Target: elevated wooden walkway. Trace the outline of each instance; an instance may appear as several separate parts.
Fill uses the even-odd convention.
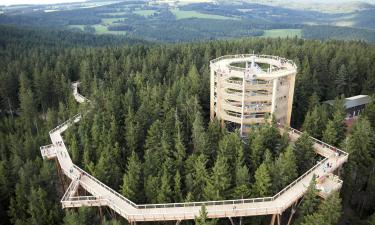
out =
[[[306,191],[314,174],[320,177],[327,176],[340,167],[348,158],[348,153],[313,138],[315,152],[321,155],[325,158],[316,164],[304,174],[298,178],[274,196],[270,197],[216,201],[194,202],[159,204],[153,204],[137,205],[98,180],[74,164],[69,155],[61,134],[72,125],[80,121],[82,115],[78,114],[49,132],[50,137],[52,144],[40,148],[43,158],[55,158],[61,168],[62,173],[68,177],[72,182],[67,189],[61,201],[63,208],[87,206],[107,206],[131,222],[142,221],[172,221],[191,220],[198,216],[202,205],[206,206],[209,218],[217,218],[268,215],[279,215],[302,197]],[[73,93],[77,102],[82,103],[88,100],[77,92],[79,83],[73,83]],[[302,133],[294,129],[290,128],[287,132],[292,140],[297,139]],[[90,196],[79,196],[77,190],[80,187],[92,195]],[[327,167],[327,163],[332,166]]]

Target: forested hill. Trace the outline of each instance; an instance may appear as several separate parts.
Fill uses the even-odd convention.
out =
[[[298,209],[294,224],[336,224],[340,221],[350,224],[373,224],[375,219],[375,162],[374,136],[375,122],[375,104],[370,104],[363,115],[347,134],[344,120],[345,114],[342,101],[337,100],[332,110],[320,104],[321,100],[332,99],[340,95],[375,94],[375,45],[362,42],[331,41],[327,42],[292,39],[245,39],[170,45],[123,45],[92,47],[85,41],[67,48],[63,45],[64,41],[56,34],[51,35],[47,32],[30,35],[31,47],[22,43],[28,39],[25,35],[13,36],[2,31],[0,57],[0,224],[40,225],[59,224],[69,225],[82,224],[99,224],[99,217],[95,208],[62,211],[59,201],[63,193],[53,162],[42,160],[38,147],[50,143],[47,132],[81,110],[72,97],[71,81],[81,80],[81,93],[90,99],[92,109],[85,114],[81,122],[64,133],[64,139],[73,161],[103,182],[137,203],[157,203],[230,199],[269,196],[279,191],[317,162],[310,140],[306,134],[292,146],[284,136],[280,135],[275,123],[255,128],[245,144],[236,133],[230,133],[220,127],[218,121],[209,121],[209,60],[223,55],[252,52],[282,56],[295,61],[298,67],[293,113],[293,126],[301,129],[313,136],[343,148],[350,153],[349,161],[342,170],[344,185],[340,196],[335,194],[325,202],[316,197],[317,189],[311,188]],[[268,217],[252,217],[243,219],[243,224],[263,224],[269,222]],[[126,224],[122,219],[118,218],[103,224]],[[228,224],[227,220],[218,220],[211,224]],[[50,42],[52,46],[37,43],[45,40]],[[193,220],[182,224],[194,224]],[[41,40],[31,42],[34,37]]]
[[[0,47],[4,48],[5,46],[14,44],[20,47],[25,48],[45,46],[46,47],[89,47],[112,46],[124,44],[130,45],[139,44],[147,44],[146,41],[128,38],[123,36],[107,35],[98,35],[79,32],[75,32],[62,29],[46,28],[31,28],[0,25]]]

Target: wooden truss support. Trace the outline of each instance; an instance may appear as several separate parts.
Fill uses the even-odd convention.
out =
[[[274,225],[277,219],[277,225],[281,225],[280,214],[273,214],[271,220],[270,225]]]
[[[229,221],[230,219],[231,225],[235,225],[233,220],[232,217],[228,217]]]
[[[102,208],[100,205],[98,208],[99,212],[100,222],[100,224],[103,224],[103,215]]]
[[[273,214],[271,220],[270,225],[274,225],[276,217],[276,214]]]
[[[294,214],[295,214],[296,210],[297,210],[298,200],[295,202],[294,202],[293,206],[292,206],[290,214],[287,225],[290,225]]]

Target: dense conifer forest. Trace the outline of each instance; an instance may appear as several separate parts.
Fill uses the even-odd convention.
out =
[[[359,94],[375,94],[375,45],[362,42],[329,41],[325,42],[296,39],[245,39],[170,45],[146,43],[134,40],[125,40],[70,33],[61,41],[61,35],[8,28],[5,33],[1,28],[0,46],[0,224],[34,225],[53,224],[99,224],[96,208],[85,208],[62,211],[59,201],[63,193],[53,161],[43,161],[38,147],[49,143],[48,131],[78,112],[86,112],[81,122],[64,133],[64,138],[74,162],[136,203],[159,203],[259,197],[273,195],[308,169],[318,160],[313,151],[311,141],[307,138],[309,134],[348,151],[350,156],[342,171],[344,184],[340,194],[336,194],[322,202],[316,195],[317,190],[311,185],[297,212],[294,224],[375,224],[375,104],[368,105],[364,113],[349,131],[344,124],[345,111],[341,97]],[[275,124],[265,125],[254,129],[246,142],[242,141],[238,135],[221,128],[217,121],[209,121],[209,61],[224,54],[247,53],[252,52],[277,55],[294,60],[298,66],[292,122],[292,126],[306,132],[294,145],[290,145],[286,137],[280,134]],[[73,99],[70,82],[81,80],[80,92],[91,100],[91,104],[80,106]],[[228,224],[228,220],[207,220],[203,209],[201,217],[183,224]],[[270,221],[268,217],[243,218],[243,224],[264,224]],[[104,224],[127,224],[122,218],[113,219],[108,214]],[[319,102],[337,98],[333,107],[329,108]],[[45,39],[49,40],[47,45],[42,43]],[[22,44],[25,38],[29,44]]]

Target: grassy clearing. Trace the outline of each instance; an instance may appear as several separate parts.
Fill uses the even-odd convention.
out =
[[[210,19],[220,19],[224,20],[231,19],[237,19],[237,18],[222,16],[218,15],[206,14],[200,13],[196,11],[184,11],[177,9],[171,9],[170,11],[175,15],[176,19],[184,19],[191,18]]]
[[[98,34],[103,34],[108,33],[107,27],[101,24],[96,24],[98,25],[93,25],[93,26],[95,29],[95,33]]]
[[[261,36],[264,37],[268,37],[275,38],[279,37],[283,38],[288,37],[296,37],[294,36],[301,37],[302,35],[302,30],[300,29],[273,29],[269,30],[265,30],[263,35]]]
[[[98,25],[93,25],[93,26],[95,29],[95,33],[100,35],[103,34],[110,34],[121,35],[125,35],[126,33],[126,31],[109,31],[107,28],[107,26],[100,24],[96,24]]]
[[[110,13],[101,13],[100,15],[117,16],[122,16],[127,14],[129,12],[112,12]]]
[[[105,34],[121,35],[124,35],[128,32],[124,31],[106,31]]]
[[[105,25],[111,25],[116,22],[122,20],[126,19],[121,17],[120,17],[118,18],[102,18],[102,24]]]
[[[136,10],[132,12],[141,16],[147,17],[152,15],[157,11],[153,10]]]

